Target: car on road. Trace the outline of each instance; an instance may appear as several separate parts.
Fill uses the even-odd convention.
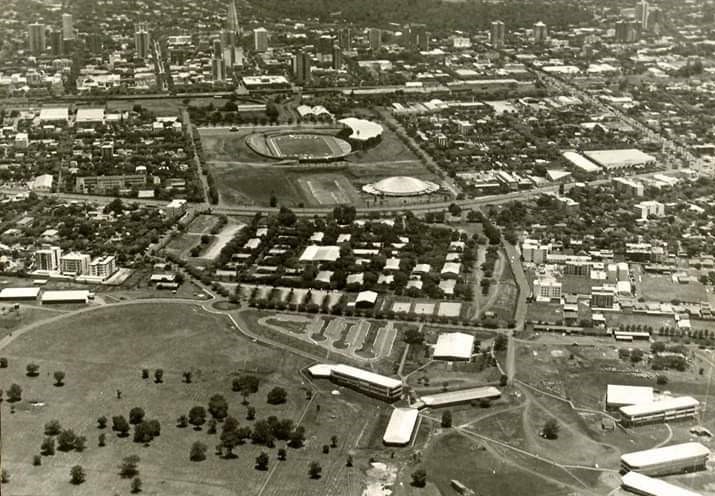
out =
[[[230,132],[238,132],[239,130],[236,126],[230,128]]]

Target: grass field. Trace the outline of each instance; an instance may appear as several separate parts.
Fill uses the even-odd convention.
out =
[[[338,141],[331,136],[325,136],[306,134],[270,136],[266,139],[271,141],[279,153],[280,157],[310,156],[315,157],[327,157],[341,154],[342,149]]]
[[[659,275],[643,274],[640,284],[640,291],[642,295],[646,300],[651,301],[669,302],[675,299],[685,302],[708,302],[708,295],[706,289],[701,283],[696,281],[685,284],[681,284],[672,281],[671,276],[667,275]]]
[[[196,216],[189,225],[186,230],[188,233],[197,234],[203,234],[210,233],[213,228],[216,224],[219,219],[215,216],[202,214]]]
[[[23,401],[14,405],[15,414],[10,414],[10,404],[3,401],[3,463],[13,479],[2,490],[7,495],[46,494],[61,495],[129,494],[129,481],[119,478],[117,467],[123,457],[134,453],[142,457],[139,466],[145,494],[215,496],[256,493],[271,474],[265,495],[326,494],[328,484],[345,485],[347,476],[343,469],[346,451],[362,429],[368,405],[349,403],[319,393],[314,400],[324,405],[320,412],[310,407],[305,418],[306,448],[288,451],[288,460],[269,472],[255,471],[253,461],[261,450],[269,452],[271,469],[277,464],[276,449],[247,444],[236,449],[237,459],[225,460],[212,454],[218,438],[203,431],[176,428],[175,419],[196,404],[206,405],[211,394],[222,393],[229,401],[229,412],[245,425],[254,423],[245,419],[246,408],[241,403],[241,397],[230,389],[230,380],[237,373],[251,372],[261,378],[260,392],[249,397],[258,419],[273,415],[297,420],[306,405],[305,385],[296,371],[308,362],[291,354],[261,346],[236,335],[228,320],[190,305],[142,304],[96,310],[39,328],[17,338],[2,353],[9,358],[10,368],[0,370],[0,380],[3,386],[18,382],[23,388]],[[107,431],[107,447],[97,447],[96,417],[125,414],[134,406],[142,407],[149,417],[161,421],[162,434],[147,447]],[[59,420],[63,426],[87,437],[87,450],[45,456],[41,467],[32,466],[32,456],[39,453],[44,424],[53,418]],[[189,446],[196,440],[209,446],[208,459],[195,464],[188,460]],[[268,405],[265,399],[267,391],[278,384],[289,392],[286,405]],[[80,463],[87,471],[87,481],[79,487],[69,484],[69,467]],[[141,379],[142,367],[165,370],[163,384]],[[323,465],[323,478],[311,481],[307,475],[308,463],[315,458]],[[320,449],[334,433],[340,439],[339,448],[327,456]],[[54,387],[51,375],[56,369],[66,372],[65,387]],[[29,362],[40,364],[40,376],[28,379],[23,372]],[[182,371],[193,370],[193,383],[182,383]],[[358,485],[346,494],[358,496]],[[116,397],[115,390],[122,390],[122,399]]]

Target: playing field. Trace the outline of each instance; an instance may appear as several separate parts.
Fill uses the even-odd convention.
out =
[[[246,143],[249,148],[260,155],[278,159],[319,160],[323,160],[343,157],[352,151],[350,145],[345,141],[326,133],[305,133],[285,131],[278,133],[259,133],[251,134],[246,137]]]
[[[353,486],[345,495],[359,495],[359,456],[352,477],[344,471],[346,453],[362,430],[368,406],[331,400],[329,392],[319,393],[314,400],[323,404],[322,414],[305,397],[307,386],[297,371],[308,363],[290,353],[266,347],[239,336],[225,316],[209,314],[194,304],[144,304],[116,306],[83,313],[42,326],[19,336],[0,352],[9,359],[9,368],[0,369],[0,380],[5,388],[15,382],[23,388],[23,401],[11,404],[3,401],[3,466],[10,474],[11,482],[3,487],[3,495],[61,495],[129,494],[129,481],[118,476],[118,466],[124,456],[135,454],[141,458],[139,468],[145,494],[215,496],[258,493],[266,483],[265,496],[327,494],[332,487]],[[306,446],[298,450],[288,449],[287,461],[279,462],[275,455],[282,442],[272,449],[248,443],[235,449],[236,459],[225,459],[213,453],[219,438],[206,431],[175,427],[177,417],[196,405],[207,406],[210,395],[221,394],[229,401],[229,413],[250,427],[256,422],[247,420],[241,396],[231,390],[231,378],[243,373],[255,374],[261,381],[259,391],[248,398],[259,420],[272,415],[297,421],[305,412]],[[101,430],[95,425],[98,416],[127,415],[132,407],[144,408],[147,418],[160,420],[162,434],[147,446],[117,436],[110,428]],[[87,448],[83,452],[70,451],[42,457],[42,466],[32,466],[32,456],[40,453],[44,424],[53,419],[87,438]],[[268,405],[265,394],[277,384],[288,391],[288,402],[282,405]],[[189,462],[189,448],[197,440],[209,446],[206,461]],[[69,483],[69,469],[79,463],[87,472],[87,481],[78,487]],[[315,458],[324,467],[321,480],[308,479],[307,466]],[[141,377],[142,368],[165,370],[162,384]],[[255,457],[264,450],[270,457],[268,472],[254,469]],[[325,456],[320,448],[335,434],[339,439],[338,447]],[[52,375],[57,369],[66,372],[64,387],[54,387]],[[32,361],[40,366],[39,377],[26,377],[25,366]],[[97,437],[105,431],[108,446],[98,448]],[[183,371],[193,371],[193,380],[189,385],[182,380]]]

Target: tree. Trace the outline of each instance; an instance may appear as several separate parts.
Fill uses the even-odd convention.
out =
[[[42,459],[40,455],[34,455],[33,458],[33,466],[41,466],[42,464]]]
[[[425,487],[426,483],[427,475],[426,471],[421,468],[415,471],[411,474],[412,480],[412,485],[416,487]]]
[[[12,384],[7,392],[8,401],[12,403],[20,401],[22,398],[22,388],[16,384]]]
[[[107,419],[106,416],[99,416],[97,420],[98,427],[99,429],[103,429],[106,428],[107,423]]]
[[[75,439],[74,448],[76,451],[81,452],[85,450],[86,448],[86,437],[84,436],[77,436]]]
[[[452,414],[450,410],[447,410],[443,412],[441,419],[441,426],[444,428],[450,428],[452,425]]]
[[[242,441],[239,435],[238,428],[239,423],[234,417],[228,416],[226,418],[222,428],[222,432],[220,437],[222,445],[227,451],[226,456],[228,458],[233,456],[232,450]]]
[[[26,366],[26,375],[30,377],[35,377],[39,375],[39,365],[38,365],[34,363],[31,363]]]
[[[404,341],[409,344],[414,345],[421,345],[424,341],[424,335],[416,328],[409,328],[404,334]]]
[[[557,439],[560,427],[556,419],[553,418],[546,421],[542,429],[542,434],[544,438],[551,440]]]
[[[148,421],[143,421],[135,425],[133,440],[134,442],[139,443],[148,444],[153,440],[154,436],[154,431],[152,427]]]
[[[668,379],[666,375],[661,374],[657,376],[656,381],[657,385],[665,385],[668,383]]]
[[[353,459],[352,455],[348,455],[346,461],[346,466],[348,467],[352,467],[353,465]]]
[[[279,460],[281,461],[285,461],[287,457],[287,452],[285,448],[280,448],[278,451],[277,455]]]
[[[98,446],[100,447],[104,447],[106,444],[106,434],[104,433],[100,433],[98,437]]]
[[[330,446],[326,444],[322,446],[322,451],[324,454],[328,454],[330,451]]]
[[[114,416],[112,419],[113,425],[112,430],[118,432],[120,437],[126,437],[128,434],[130,429],[130,425],[126,419],[126,418],[120,415],[121,416]]]
[[[4,484],[9,483],[10,479],[10,477],[9,472],[5,469],[1,469],[0,472],[0,483]]]
[[[310,463],[309,468],[309,475],[311,479],[316,479],[320,478],[322,470],[322,469],[321,465],[316,461],[314,461]]]
[[[130,410],[129,415],[129,424],[136,425],[142,422],[145,416],[145,413],[143,409],[139,407],[135,407]]]
[[[55,454],[55,442],[54,438],[50,437],[46,437],[43,441],[41,445],[41,454],[45,456],[51,456]]]
[[[75,443],[77,437],[73,430],[69,429],[64,429],[57,437],[58,449],[62,451],[69,451],[75,448]]]
[[[142,482],[140,478],[136,477],[132,479],[131,486],[131,493],[135,494],[141,492],[142,490]]]
[[[280,387],[275,387],[267,394],[267,402],[270,404],[281,404],[287,402],[287,394],[286,390]]]
[[[131,478],[136,477],[139,473],[138,464],[140,460],[139,456],[135,455],[129,455],[123,459],[120,465],[120,476],[123,478]]]
[[[256,456],[255,468],[258,470],[263,471],[267,470],[269,459],[267,453],[263,452],[261,452],[257,458]]]
[[[256,411],[255,407],[251,406],[249,406],[247,412],[247,420],[254,420]]]
[[[666,346],[665,342],[661,341],[656,341],[652,343],[651,347],[651,351],[654,353],[661,353],[666,351]]]
[[[186,372],[183,372],[184,381],[188,384],[192,382],[192,372],[190,371],[185,371]]]
[[[298,448],[302,447],[305,440],[305,430],[302,426],[298,426],[290,433],[289,437],[289,441],[288,445],[293,448]]]
[[[498,335],[497,335],[494,341],[494,351],[502,351],[506,350],[508,342],[508,338],[504,334],[500,334]]]
[[[44,433],[48,436],[54,436],[60,434],[61,430],[61,423],[57,420],[52,420],[45,424]]]
[[[631,351],[630,358],[631,362],[636,363],[642,361],[643,357],[644,354],[642,350],[638,349],[634,349]]]
[[[210,419],[208,422],[208,426],[207,433],[210,434],[215,434],[217,431],[217,423],[215,419]]]
[[[193,406],[189,412],[189,421],[194,427],[196,431],[201,430],[201,426],[206,422],[206,411],[204,407],[200,406]]]
[[[145,368],[143,368],[142,371],[142,379],[148,379],[149,377],[149,370]]]
[[[163,369],[156,369],[154,373],[155,384],[156,383],[162,383],[163,381],[163,373],[164,375]]]
[[[210,398],[208,408],[209,413],[217,420],[220,421],[227,417],[228,413],[228,404],[225,398],[221,394],[216,394]]]
[[[86,474],[81,465],[76,465],[71,468],[70,473],[70,482],[73,484],[78,485],[82,483],[86,480]]]
[[[206,459],[206,455],[207,447],[206,445],[202,443],[197,441],[192,444],[190,451],[190,461],[202,461]]]
[[[8,359],[5,357],[0,357],[0,368],[7,368],[8,366]]]
[[[338,441],[338,437],[336,435],[332,435],[330,439],[331,441],[331,447],[336,449]]]
[[[449,205],[448,209],[450,214],[454,217],[461,216],[462,212],[462,210],[460,206],[455,203],[453,203]]]
[[[65,377],[65,373],[62,371],[56,371],[54,372],[55,386],[60,387],[64,385],[63,381]]]
[[[185,428],[188,424],[188,419],[186,415],[182,415],[178,417],[177,422],[177,427],[181,428]]]

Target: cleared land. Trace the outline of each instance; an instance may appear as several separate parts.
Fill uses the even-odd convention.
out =
[[[54,322],[20,336],[1,352],[9,358],[10,368],[0,369],[1,384],[19,383],[23,388],[23,401],[14,405],[15,413],[11,415],[9,402],[3,402],[3,461],[13,480],[3,488],[3,494],[128,494],[130,481],[120,478],[117,467],[123,457],[134,453],[142,457],[139,466],[145,494],[216,496],[257,493],[270,476],[265,495],[327,494],[327,484],[349,487],[343,467],[347,447],[353,443],[367,416],[362,405],[324,398],[323,412],[310,408],[304,420],[308,439],[303,449],[289,449],[287,462],[276,461],[276,449],[246,444],[235,449],[238,459],[224,459],[212,454],[218,436],[175,426],[175,419],[195,405],[207,405],[210,396],[219,392],[227,398],[230,412],[244,425],[250,425],[240,395],[230,390],[231,378],[242,373],[256,374],[262,382],[258,393],[249,397],[259,419],[274,415],[298,420],[307,403],[298,370],[308,362],[280,350],[269,349],[237,335],[225,317],[207,313],[195,305],[139,304],[101,309]],[[161,421],[162,434],[147,447],[119,437],[107,428],[107,447],[97,447],[96,417],[125,414],[135,405],[144,409],[148,417]],[[53,419],[87,438],[87,450],[45,456],[41,467],[32,466],[32,456],[39,453],[44,424]],[[265,393],[278,384],[288,391],[288,403],[268,406]],[[189,462],[189,448],[194,441],[201,441],[210,447],[205,462]],[[78,463],[87,471],[87,481],[79,487],[69,484],[69,468]],[[323,464],[323,478],[311,481],[307,475],[308,463],[315,458]],[[163,384],[141,378],[141,368],[164,369]],[[264,449],[270,456],[269,472],[255,471],[254,459]],[[320,448],[335,433],[341,446],[329,455],[323,455]],[[54,387],[51,375],[54,370],[66,371],[65,387]],[[40,366],[40,376],[33,378],[25,377],[25,366],[32,361]],[[182,371],[193,370],[192,384],[182,382]],[[344,494],[359,495],[359,488]],[[357,467],[351,477],[359,480]],[[116,397],[116,390],[122,390],[121,400]]]
[[[708,302],[708,295],[706,289],[700,282],[695,281],[685,284],[681,284],[672,280],[671,276],[667,275],[656,275],[644,274],[640,283],[640,290],[644,298],[649,301],[654,301],[669,302],[675,299],[685,302]]]

